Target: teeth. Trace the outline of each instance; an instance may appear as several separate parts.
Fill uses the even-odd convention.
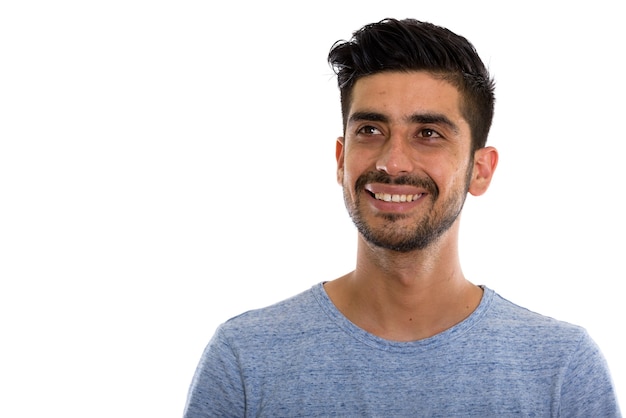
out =
[[[375,196],[376,199],[385,201],[386,202],[411,202],[418,199],[422,194],[408,195],[404,195],[394,194],[394,195],[383,193],[376,193]]]

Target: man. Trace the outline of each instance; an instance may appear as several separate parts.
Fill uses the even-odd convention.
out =
[[[350,41],[334,44],[328,59],[338,75],[345,133],[337,140],[337,180],[343,187],[346,206],[359,231],[356,270],[338,279],[322,283],[297,296],[264,309],[244,313],[220,326],[204,353],[192,383],[185,412],[185,417],[244,416],[294,417],[299,416],[497,416],[617,417],[620,413],[606,364],[596,345],[582,328],[541,316],[510,303],[485,286],[474,285],[463,276],[458,253],[459,216],[467,193],[478,196],[487,190],[498,161],[496,149],[485,146],[493,115],[494,83],[470,42],[444,28],[417,21],[388,19],[359,29]]]

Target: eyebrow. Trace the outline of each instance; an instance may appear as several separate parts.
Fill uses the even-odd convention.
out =
[[[371,121],[374,122],[387,122],[390,120],[386,116],[380,113],[376,112],[360,111],[362,112],[356,112],[349,116],[349,122]]]
[[[444,125],[450,129],[457,135],[459,132],[459,127],[447,117],[445,115],[437,113],[415,113],[408,116],[406,120],[412,123],[421,124],[431,124]],[[364,121],[381,122],[385,123],[389,122],[389,118],[385,115],[377,112],[363,111],[352,113],[349,118],[349,122],[357,122]]]
[[[423,114],[421,113],[417,113],[409,116],[408,120],[413,123],[430,124],[444,125],[451,129],[455,134],[459,134],[459,127],[453,122],[449,118],[442,114],[432,113],[427,113]]]

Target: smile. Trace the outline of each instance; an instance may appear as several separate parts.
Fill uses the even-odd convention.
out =
[[[380,193],[376,193],[372,195],[378,200],[389,202],[411,202],[416,200],[420,198],[423,194],[396,194]]]

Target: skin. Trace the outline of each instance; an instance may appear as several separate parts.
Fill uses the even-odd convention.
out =
[[[324,285],[329,297],[340,311],[356,325],[381,338],[397,341],[412,341],[431,337],[461,322],[475,310],[482,298],[482,289],[468,281],[463,275],[458,254],[459,215],[467,192],[477,196],[483,194],[488,188],[498,161],[497,151],[492,147],[480,148],[471,155],[471,140],[470,127],[460,111],[460,94],[454,86],[426,72],[384,72],[360,78],[355,84],[344,137],[338,138],[336,150],[338,183],[343,186],[346,205],[353,218],[357,211],[361,223],[370,231],[367,238],[359,231],[355,270]],[[447,228],[423,247],[398,251],[399,245],[415,236],[416,225],[438,225],[448,219]],[[392,182],[402,178],[416,179],[415,184],[387,184],[372,180],[357,188],[357,180],[365,173],[380,173]],[[395,202],[376,199],[375,194],[393,196],[409,195],[416,200]]]

